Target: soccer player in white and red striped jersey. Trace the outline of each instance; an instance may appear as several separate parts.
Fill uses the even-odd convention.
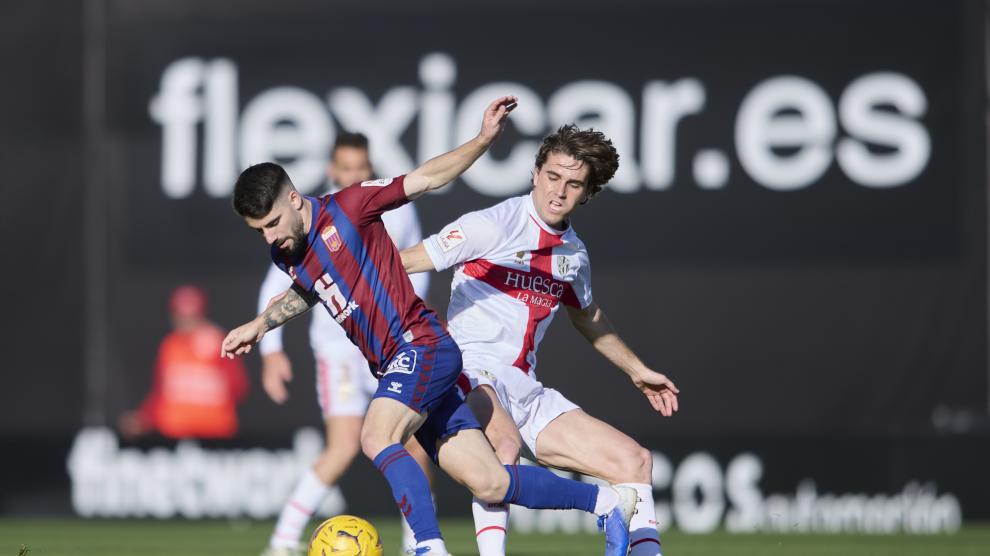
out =
[[[630,527],[630,554],[635,556],[658,555],[661,551],[651,484],[652,460],[649,451],[618,430],[584,412],[555,389],[544,387],[535,375],[537,347],[561,303],[575,326],[595,349],[626,374],[660,414],[670,417],[678,408],[678,389],[667,377],[648,368],[619,337],[592,296],[588,251],[570,223],[571,213],[601,190],[618,169],[618,154],[604,134],[567,125],[546,137],[537,155],[531,193],[505,201],[487,209],[466,214],[420,244],[402,252],[403,266],[411,273],[456,267],[451,287],[448,330],[462,350],[464,369],[459,385],[503,464],[517,462],[523,442],[543,465],[593,476],[637,491],[639,499]],[[475,499],[473,509],[481,556],[504,556],[507,505],[487,504]]]

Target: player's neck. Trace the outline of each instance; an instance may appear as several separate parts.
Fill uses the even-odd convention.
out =
[[[312,203],[308,197],[303,196],[302,218],[303,222],[303,232],[308,235],[311,229],[312,223],[312,209],[313,211]]]

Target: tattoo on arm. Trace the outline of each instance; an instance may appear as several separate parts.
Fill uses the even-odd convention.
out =
[[[306,312],[316,303],[316,299],[304,292],[298,289],[293,285],[282,298],[272,304],[267,308],[263,314],[266,329],[270,330],[282,325],[293,318]]]

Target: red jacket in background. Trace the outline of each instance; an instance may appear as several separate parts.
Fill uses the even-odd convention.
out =
[[[248,385],[246,373],[240,358],[233,360],[220,357],[220,347],[225,334],[221,329],[209,323],[204,323],[189,331],[174,331],[164,338],[159,348],[152,388],[139,410],[140,418],[165,436],[172,438],[229,438],[236,434],[238,427],[236,405],[246,396]]]

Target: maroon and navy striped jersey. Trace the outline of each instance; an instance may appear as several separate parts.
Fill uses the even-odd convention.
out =
[[[396,178],[367,181],[320,198],[306,197],[312,204],[312,219],[305,250],[297,260],[288,260],[287,255],[273,244],[271,254],[276,265],[290,276],[296,285],[321,300],[333,319],[342,326],[349,339],[362,351],[373,374],[380,377],[382,365],[388,362],[403,344],[431,345],[448,335],[434,312],[416,295],[398,253],[383,224],[380,214],[409,202],[403,187],[404,175]]]

